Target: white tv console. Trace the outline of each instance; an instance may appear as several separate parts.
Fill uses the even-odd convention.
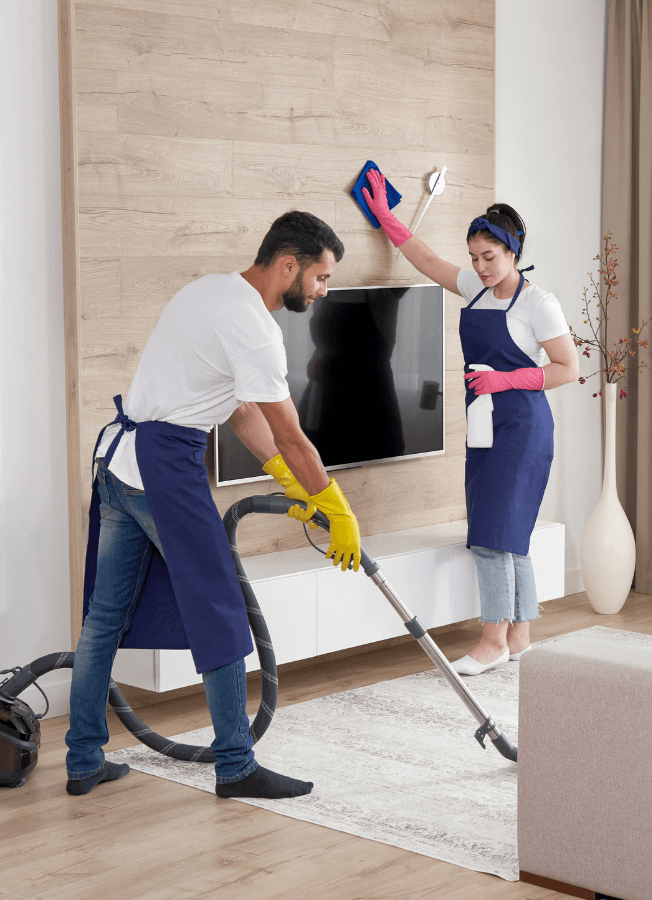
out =
[[[243,564],[266,619],[279,665],[407,634],[402,622],[384,597],[362,570],[343,573],[307,544],[306,548],[244,558]],[[474,557],[466,548],[466,520],[365,537],[362,543],[402,600],[427,629],[479,617],[480,609]],[[148,650],[120,649],[114,662],[113,678],[118,682],[160,693],[200,682],[189,650]],[[531,551],[539,602],[564,596],[565,526],[559,523],[538,521],[532,536]],[[248,672],[260,668],[255,652],[246,659]]]

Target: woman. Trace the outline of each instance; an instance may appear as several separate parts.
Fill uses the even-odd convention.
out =
[[[474,272],[442,260],[395,218],[388,208],[384,177],[375,169],[366,174],[374,195],[363,189],[365,199],[392,242],[421,273],[468,301],[460,317],[460,335],[465,363],[466,407],[480,394],[492,393],[494,437],[491,449],[467,448],[465,481],[468,524],[467,546],[476,558],[481,604],[482,637],[469,654],[452,664],[459,674],[475,675],[520,656],[530,648],[529,622],[539,616],[529,543],[548,478],[553,452],[553,419],[544,392],[578,379],[578,359],[560,304],[553,295],[528,282],[519,268],[526,228],[517,213],[506,204],[493,204],[484,216],[473,220],[466,237]],[[488,365],[493,371],[471,372],[471,365]],[[546,353],[550,362],[543,366]]]

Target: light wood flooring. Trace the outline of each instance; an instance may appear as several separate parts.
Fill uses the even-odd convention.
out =
[[[175,900],[243,900],[419,900],[433,897],[448,900],[540,900],[565,897],[555,892],[494,877],[232,801],[220,801],[203,792],[134,771],[117,783],[102,785],[86,797],[69,797],[65,791],[65,746],[66,716],[43,721],[40,763],[24,787],[0,792],[0,898],[28,897],[32,900]],[[425,670],[431,663],[412,640],[349,656],[341,656],[308,666],[291,666],[281,670],[279,706],[286,705]],[[592,612],[583,593],[546,603],[544,616],[531,626],[534,641],[596,625],[652,634],[652,596],[632,593],[620,614],[600,617]],[[193,693],[140,706],[139,715],[159,733],[173,734],[211,724],[202,693]],[[479,630],[478,623],[472,621],[432,632],[448,658],[456,658],[471,647]],[[111,712],[109,751],[133,745],[134,739]],[[257,708],[255,677],[250,686],[251,712]],[[475,726],[469,718],[469,740]]]

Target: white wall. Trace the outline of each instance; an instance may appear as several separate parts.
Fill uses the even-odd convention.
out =
[[[588,283],[587,272],[595,269],[594,256],[599,252],[601,235],[601,190],[605,16],[605,0],[525,0],[496,0],[496,200],[509,203],[521,213],[528,231],[523,263],[536,263],[532,279],[558,296],[568,321],[580,333],[583,329],[581,311],[582,287]],[[582,533],[600,493],[602,461],[600,400],[592,398],[596,378],[584,385],[567,385],[548,394],[555,421],[555,458],[540,517],[567,524],[566,593],[583,590],[579,559]],[[582,359],[581,374],[593,372],[588,360]]]
[[[0,566],[0,669],[23,665],[46,653],[70,649],[65,399],[62,288],[57,22],[57,3],[51,0],[9,0],[2,4],[2,28],[0,32]],[[67,712],[70,671],[47,674],[41,682],[49,696],[53,715]],[[39,712],[45,705],[34,687],[22,695]]]
[[[1,329],[0,466],[0,668],[26,663],[43,654],[70,648],[60,202],[57,40],[57,9],[53,0],[8,0],[3,4],[0,61],[0,247]],[[536,280],[557,294],[571,323],[580,323],[580,293],[600,242],[600,191],[603,55],[605,0],[547,0],[497,0],[496,197],[514,205],[523,215],[529,230],[526,258],[537,263]],[[557,427],[556,457],[542,515],[567,524],[567,591],[581,590],[578,555],[582,531],[599,494],[601,464],[600,413],[588,386],[570,385],[550,396]],[[54,672],[43,679],[57,715],[66,711],[69,672]],[[40,701],[33,688],[24,698],[40,710]]]

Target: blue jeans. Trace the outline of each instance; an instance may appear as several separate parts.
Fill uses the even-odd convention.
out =
[[[68,778],[81,779],[99,772],[104,766],[103,747],[109,740],[106,712],[112,663],[123,636],[128,629],[142,590],[154,544],[162,554],[162,548],[144,491],[129,487],[112,474],[101,459],[98,464],[98,484],[101,521],[95,586],[75,654],[71,688],[70,728],[66,736]],[[239,661],[203,674],[204,687],[216,738],[211,745],[216,761],[215,771],[218,783],[236,782],[254,772],[258,766],[253,753],[246,707],[246,684],[244,660]]]
[[[481,622],[498,623],[507,620],[511,623],[515,624],[540,618],[531,558],[513,553],[472,546],[470,548],[475,557],[481,603]]]

